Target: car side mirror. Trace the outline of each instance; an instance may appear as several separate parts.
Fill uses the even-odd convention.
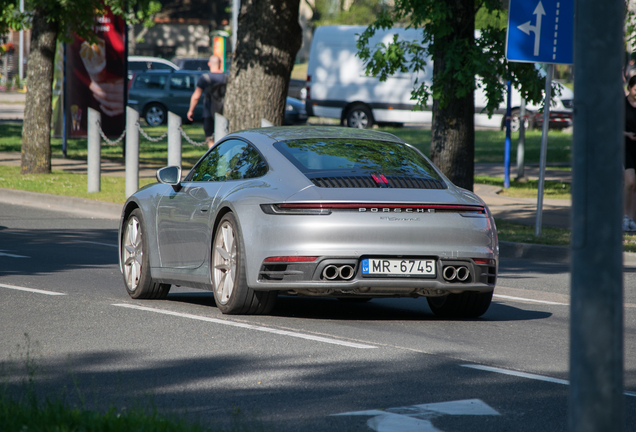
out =
[[[177,192],[181,187],[181,166],[169,166],[157,170],[156,177],[158,182],[165,184],[171,185]]]

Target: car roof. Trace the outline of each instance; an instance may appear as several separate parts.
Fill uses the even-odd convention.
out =
[[[360,139],[384,141],[399,143],[405,143],[405,141],[394,135],[384,132],[344,127],[314,126],[285,126],[281,127],[272,127],[253,129],[249,129],[230,134],[228,137],[242,136],[250,140],[273,143],[280,141],[304,139]]]
[[[153,62],[165,64],[170,66],[174,68],[175,70],[179,67],[172,62],[168,60],[162,58],[147,56],[128,56],[128,60],[129,62],[133,61],[138,62]]]

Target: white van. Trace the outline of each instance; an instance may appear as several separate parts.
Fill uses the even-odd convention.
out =
[[[376,124],[432,123],[431,99],[426,110],[413,110],[415,103],[410,97],[416,81],[432,83],[432,61],[423,72],[396,73],[382,82],[378,78],[366,76],[363,62],[357,55],[358,50],[356,45],[359,35],[367,28],[363,26],[323,26],[317,28],[313,37],[308,64],[306,105],[308,116],[314,116],[339,119],[342,125],[361,128],[369,128]],[[551,110],[551,125],[567,126],[571,124],[571,111],[572,92],[563,86],[561,98],[554,98]],[[475,126],[501,127],[506,108],[504,102],[491,118],[481,112],[485,105],[486,97],[480,89],[475,90]],[[388,44],[396,33],[400,39],[410,41],[421,39],[421,31],[414,29],[395,28],[384,31],[380,30],[368,41],[371,49],[378,43]],[[518,109],[521,97],[513,90],[512,97],[513,109]],[[531,120],[539,107],[527,105]],[[569,102],[570,106],[564,106],[563,102]]]

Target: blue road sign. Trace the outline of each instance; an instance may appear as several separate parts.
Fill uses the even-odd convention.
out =
[[[573,64],[573,44],[574,0],[510,0],[506,52],[506,57],[509,61],[520,62],[533,62],[563,64]]]

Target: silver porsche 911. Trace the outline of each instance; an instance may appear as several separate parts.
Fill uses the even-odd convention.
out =
[[[219,310],[226,314],[265,314],[271,311],[278,295],[327,296],[355,302],[380,297],[426,297],[434,314],[449,317],[476,317],[485,313],[491,302],[498,270],[498,242],[494,220],[482,200],[472,193],[455,186],[418,150],[388,133],[333,127],[275,127],[240,131],[226,136],[202,157],[182,181],[181,167],[171,166],[157,170],[158,182],[138,190],[124,205],[120,227],[120,265],[128,294],[135,299],[165,298],[172,284],[212,290]]]

